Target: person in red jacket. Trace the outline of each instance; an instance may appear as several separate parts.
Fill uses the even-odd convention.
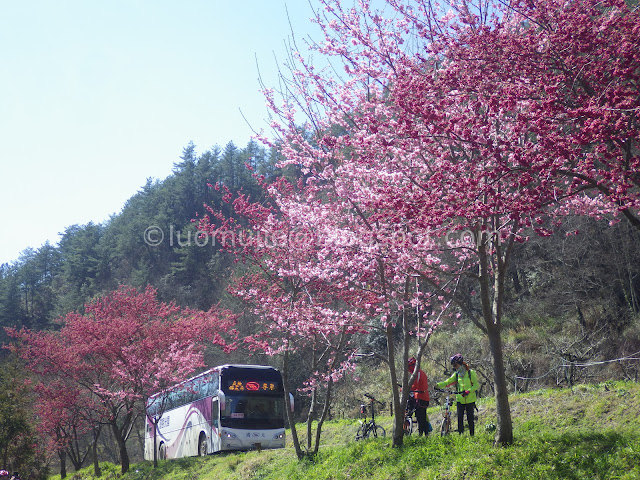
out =
[[[419,435],[428,435],[428,427],[429,423],[427,413],[427,409],[430,399],[428,388],[428,381],[427,376],[420,368],[411,387],[413,399],[416,407],[415,411],[418,424]],[[411,357],[408,361],[408,370],[411,375],[414,371],[417,363],[415,358]]]

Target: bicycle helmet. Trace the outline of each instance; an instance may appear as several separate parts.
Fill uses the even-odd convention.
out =
[[[408,366],[415,366],[417,361],[416,361],[415,357],[412,357],[408,359]]]
[[[6,477],[4,476],[8,477],[9,475],[8,471],[3,469],[4,470],[0,470],[0,477]]]
[[[451,365],[458,364],[462,364],[463,362],[463,357],[462,355],[458,353],[451,357],[450,361]]]

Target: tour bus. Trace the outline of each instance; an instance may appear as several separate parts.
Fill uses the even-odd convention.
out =
[[[285,407],[282,377],[278,370],[269,366],[241,365],[223,365],[208,370],[149,398],[146,407],[146,418],[144,460],[153,460],[155,447],[158,459],[178,458],[189,456],[200,456],[226,450],[243,450],[285,447]],[[289,395],[289,406],[293,411],[293,396]]]

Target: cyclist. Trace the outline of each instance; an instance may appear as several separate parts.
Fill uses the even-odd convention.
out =
[[[419,368],[416,377],[411,387],[413,398],[410,398],[409,401],[414,401],[416,418],[418,423],[419,436],[428,435],[429,429],[428,430],[429,423],[427,415],[427,409],[430,399],[428,388],[428,382],[427,375]],[[408,370],[411,375],[415,371],[417,360],[412,356],[408,361]]]
[[[464,415],[466,411],[470,435],[474,436],[475,431],[474,418],[474,413],[476,397],[476,391],[479,387],[476,372],[470,368],[464,360],[462,355],[459,353],[451,357],[450,362],[454,370],[454,374],[446,380],[437,383],[436,386],[441,389],[449,386],[455,384],[457,393],[456,397],[457,405],[458,427],[458,434],[464,433]]]

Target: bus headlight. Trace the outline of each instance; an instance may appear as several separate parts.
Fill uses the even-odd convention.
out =
[[[223,430],[220,435],[224,438],[230,439],[234,439],[237,438],[236,434],[229,432]]]
[[[283,433],[279,433],[274,436],[274,440],[280,440],[284,438],[285,436],[285,434]]]

